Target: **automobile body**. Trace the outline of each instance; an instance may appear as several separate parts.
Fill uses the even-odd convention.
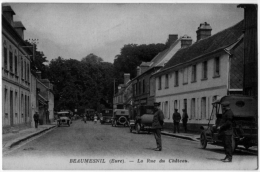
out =
[[[111,120],[113,115],[113,110],[111,109],[104,109],[101,111],[100,120],[101,125],[102,124],[106,123],[110,123],[113,121]]]
[[[135,130],[138,135],[141,131],[147,131],[148,133],[150,132],[152,128],[152,124],[154,111],[154,106],[144,105],[140,105],[142,106],[136,106],[138,107],[134,108],[133,113],[131,116],[130,123],[130,132],[131,132]]]
[[[71,122],[72,123],[71,119],[71,115],[69,111],[62,111],[57,113],[58,118],[57,119],[57,124],[59,128],[61,125],[65,125],[70,126]]]
[[[112,127],[113,126],[115,127],[119,125],[124,126],[129,126],[129,111],[125,109],[115,109],[113,113],[112,123]]]
[[[213,107],[211,115],[207,126],[201,126],[202,131],[200,137],[200,144],[202,148],[206,148],[208,142],[216,144],[222,145],[222,135],[220,135],[218,127],[221,125],[220,123],[222,116],[222,107],[221,103],[225,101],[230,102],[230,108],[234,115],[232,128],[233,126],[232,147],[232,151],[235,151],[238,145],[243,145],[247,149],[252,146],[257,146],[258,142],[258,129],[257,118],[258,120],[257,113],[257,104],[255,99],[251,97],[241,96],[225,96],[212,103]],[[215,125],[210,125],[211,120],[213,120],[213,116],[215,116]]]

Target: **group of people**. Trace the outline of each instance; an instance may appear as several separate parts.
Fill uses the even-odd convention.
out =
[[[224,159],[221,159],[221,161],[226,162],[232,162],[232,137],[233,131],[232,124],[233,116],[234,116],[229,106],[231,104],[228,102],[223,102],[222,105],[223,109],[223,113],[220,124],[218,128],[219,132],[222,137],[222,141],[224,146],[225,152],[226,155]],[[157,151],[162,151],[161,128],[162,130],[164,123],[164,117],[163,113],[160,109],[160,103],[156,102],[154,104],[155,109],[152,126],[153,131],[157,146],[154,150]],[[188,115],[185,108],[183,111],[182,118],[181,116],[177,109],[176,108],[174,114],[173,112],[174,133],[178,132],[179,134],[179,124],[181,119],[182,119],[185,132],[187,132],[187,127]]]

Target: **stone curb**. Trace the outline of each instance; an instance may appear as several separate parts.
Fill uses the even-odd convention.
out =
[[[25,136],[18,138],[12,141],[9,142],[11,143],[8,143],[5,145],[3,149],[9,149],[16,145],[17,145],[22,142],[33,137],[45,132],[51,129],[56,127],[56,125],[54,125],[50,127],[42,130],[38,132]]]
[[[170,133],[169,133],[162,131],[161,134],[174,137],[179,138],[180,138],[193,141],[200,141],[198,140],[188,136],[178,135]]]

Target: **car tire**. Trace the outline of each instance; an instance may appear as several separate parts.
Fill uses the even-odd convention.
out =
[[[200,147],[204,149],[207,147],[207,142],[206,135],[205,131],[203,131],[200,136]]]
[[[136,133],[139,134],[140,134],[140,124],[137,123],[135,127],[136,127]]]
[[[237,149],[237,145],[238,146],[236,141],[234,137],[232,135],[232,153],[236,151],[235,150]]]

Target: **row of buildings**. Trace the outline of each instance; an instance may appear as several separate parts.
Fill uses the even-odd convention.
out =
[[[125,83],[120,85],[120,89],[114,97],[114,107],[121,105],[124,108],[132,107],[138,105],[153,105],[154,102],[160,102],[162,110],[164,114],[166,125],[173,123],[172,115],[177,108],[180,113],[183,108],[187,110],[189,117],[189,125],[196,130],[202,124],[207,124],[212,110],[212,102],[218,98],[227,95],[242,95],[257,96],[257,9],[257,5],[244,5],[237,6],[244,8],[244,20],[232,26],[213,35],[211,33],[212,29],[209,23],[201,23],[196,31],[197,35],[197,39],[193,44],[191,37],[185,35],[180,37],[176,34],[169,36],[170,47],[160,53],[149,62],[143,62],[137,69],[137,76],[130,81],[129,74],[125,74]]]
[[[25,28],[21,21],[14,21],[13,17],[15,13],[10,5],[3,5],[2,8],[2,128],[3,133],[18,131],[23,128],[28,127],[34,127],[33,114],[37,111],[40,115],[40,124],[46,124],[54,119],[53,108],[54,110],[54,103],[53,86],[48,79],[41,79],[41,72],[36,70],[36,67],[33,65],[35,60],[35,45],[29,46],[26,43],[24,39],[24,32]]]

